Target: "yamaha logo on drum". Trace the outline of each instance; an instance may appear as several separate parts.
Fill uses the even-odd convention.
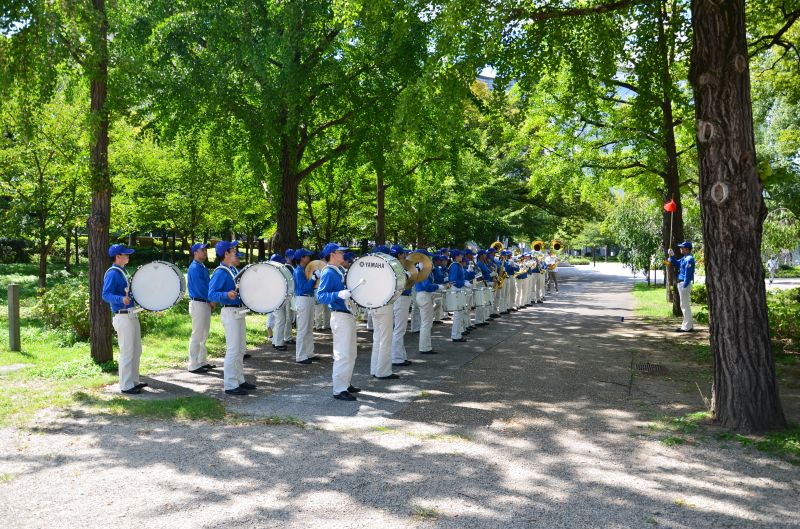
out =
[[[385,267],[385,263],[380,262],[369,262],[359,261],[359,263],[360,267],[379,268],[383,268]]]

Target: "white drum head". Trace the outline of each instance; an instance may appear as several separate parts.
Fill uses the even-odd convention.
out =
[[[153,261],[138,268],[131,278],[131,292],[137,304],[148,311],[163,311],[172,307],[180,301],[186,290],[184,276],[178,267],[170,263],[162,261]]]
[[[244,306],[254,312],[268,314],[284,306],[294,289],[293,278],[287,268],[279,264],[268,262],[247,265],[237,277],[240,297]]]
[[[396,299],[402,291],[406,280],[405,272],[398,260],[385,254],[373,254],[357,258],[349,268],[345,280],[346,286],[352,293],[352,299],[359,305],[366,308],[376,308],[384,306]]]

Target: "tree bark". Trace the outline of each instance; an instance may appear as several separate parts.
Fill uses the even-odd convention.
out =
[[[714,380],[712,390],[712,407],[714,418],[723,427],[748,432],[784,428],[786,424],[780,401],[770,342],[765,289],[760,258],[762,230],[766,209],[762,195],[762,186],[756,173],[754,137],[745,24],[745,5],[743,0],[694,0],[692,4],[693,32],[690,79],[694,92],[699,163],[700,199],[705,245],[706,283],[708,293],[710,324],[710,341],[714,362]]]
[[[272,251],[282,254],[288,249],[298,247],[298,227],[297,216],[299,179],[294,172],[287,167],[283,172],[281,182],[281,192],[279,209],[277,217],[277,229],[273,237],[272,244]]]
[[[79,265],[79,229],[77,225],[74,229],[74,246],[75,262],[75,266],[78,267]]]
[[[90,150],[90,168],[92,195],[91,213],[87,221],[89,266],[90,320],[90,334],[91,356],[97,362],[106,362],[112,360],[113,356],[111,337],[111,320],[109,306],[101,299],[104,274],[108,264],[108,249],[111,202],[111,186],[108,165],[108,112],[106,108],[108,61],[107,36],[107,21],[104,0],[93,0],[93,5],[98,22],[97,30],[93,37],[94,68],[91,78],[91,98],[90,109],[93,122]]]
[[[386,189],[384,181],[384,168],[381,166],[376,167],[376,230],[375,241],[376,245],[381,245],[385,244],[385,193]]]
[[[71,262],[70,264],[71,256],[71,239],[72,241],[71,233],[71,229],[67,228],[65,236],[65,269],[69,274],[71,271]]]

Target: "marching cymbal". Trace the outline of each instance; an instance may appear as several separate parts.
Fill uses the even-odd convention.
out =
[[[321,270],[328,264],[323,260],[315,260],[309,262],[304,269],[305,275],[307,280],[310,280],[314,272]],[[315,284],[315,288],[318,287],[319,280],[318,278]]]
[[[406,258],[402,259],[399,259],[404,269],[410,274],[406,281],[405,285],[405,289],[409,289],[413,287],[417,280],[419,273],[414,263]]]
[[[417,274],[415,281],[417,283],[421,282],[428,278],[432,271],[433,265],[431,258],[421,253],[411,252],[408,257],[407,260],[415,265],[422,262],[422,266],[421,270],[417,270],[416,266],[413,267]]]

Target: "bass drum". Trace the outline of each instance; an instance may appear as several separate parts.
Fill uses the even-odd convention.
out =
[[[289,302],[294,292],[294,282],[293,277],[289,269],[281,264],[273,262],[261,262],[246,266],[237,276],[237,283],[241,300],[245,307],[256,313],[267,314],[284,307]]]
[[[389,255],[381,253],[376,253],[357,258],[349,268],[345,280],[346,286],[352,292],[351,299],[360,306],[368,309],[382,307],[395,301],[403,292],[407,277],[406,272],[399,260]]]
[[[171,263],[162,261],[154,261],[138,267],[131,279],[130,292],[137,305],[149,311],[157,312],[169,309],[176,305],[184,296],[186,289],[186,282],[183,274],[178,267]]]

